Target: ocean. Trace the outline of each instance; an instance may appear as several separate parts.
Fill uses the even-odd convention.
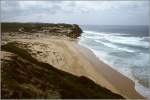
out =
[[[150,86],[149,88],[150,80],[150,62],[149,47],[150,49],[149,41],[150,43],[149,31],[148,26],[107,26],[89,25],[81,25],[80,27],[82,28],[83,32],[80,38],[79,39],[79,44],[88,48],[93,51],[93,52],[98,58],[106,63],[116,70],[129,78],[135,82],[135,89],[142,95],[146,97],[150,98]]]

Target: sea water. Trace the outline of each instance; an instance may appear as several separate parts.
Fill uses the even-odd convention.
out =
[[[150,65],[149,46],[150,48],[149,41],[150,43],[149,31],[148,26],[107,26],[89,25],[81,25],[80,27],[82,28],[83,32],[79,40],[79,44],[84,46],[92,50],[97,57],[113,68],[126,76],[131,79],[135,82],[135,89],[142,95],[146,97],[150,98],[150,89],[149,85],[150,75]]]

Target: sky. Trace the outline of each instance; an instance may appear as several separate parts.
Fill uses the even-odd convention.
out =
[[[149,25],[149,2],[148,0],[128,1],[18,1],[12,0],[14,1],[8,0],[2,0],[1,3],[1,21],[6,22],[34,22],[55,23],[66,23],[84,25]]]

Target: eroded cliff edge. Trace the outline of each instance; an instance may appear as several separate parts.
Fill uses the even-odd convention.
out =
[[[2,33],[6,33],[4,34],[5,36],[8,32],[8,35],[13,36],[21,34],[31,35],[34,36],[41,37],[41,35],[46,35],[61,36],[67,36],[72,38],[76,38],[80,36],[82,32],[82,30],[78,25],[74,24],[60,24],[44,23],[2,23],[1,25],[1,29]]]

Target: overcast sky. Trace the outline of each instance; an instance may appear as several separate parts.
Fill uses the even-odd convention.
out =
[[[1,20],[3,21],[18,22],[36,22],[57,23],[72,23],[86,25],[84,24],[93,25],[148,25],[149,19],[149,2],[148,0],[130,1],[18,1],[12,0],[14,1],[8,1],[2,0],[1,3]]]

